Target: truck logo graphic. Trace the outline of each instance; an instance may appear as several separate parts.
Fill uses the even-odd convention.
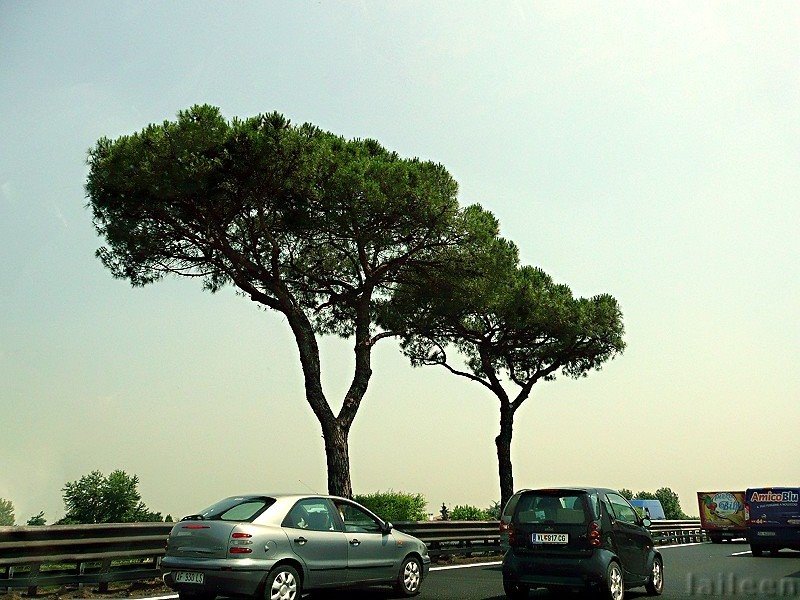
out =
[[[778,503],[792,503],[796,504],[800,498],[797,492],[785,491],[778,493],[770,491],[766,492],[754,492],[751,497],[751,502]]]

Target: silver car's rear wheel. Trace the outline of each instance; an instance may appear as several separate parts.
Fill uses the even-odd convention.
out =
[[[420,561],[416,558],[412,556],[405,559],[401,566],[397,581],[394,586],[395,590],[400,594],[404,596],[413,596],[419,593],[422,580],[422,567]]]
[[[288,565],[280,565],[272,570],[267,578],[265,587],[264,600],[299,600],[301,595],[302,587],[300,578],[296,570],[292,567]]]

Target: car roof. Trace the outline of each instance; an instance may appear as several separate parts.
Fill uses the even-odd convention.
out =
[[[324,498],[334,500],[338,500],[354,502],[354,500],[343,497],[335,496],[327,494],[305,493],[253,493],[233,495],[227,498],[272,498],[276,500],[296,500],[314,498]]]
[[[547,492],[558,491],[592,493],[612,493],[619,494],[618,490],[610,488],[591,486],[564,486],[562,487],[525,488],[518,490],[517,493],[540,492]]]
[[[259,498],[268,498],[275,499],[273,503],[253,521],[254,523],[280,526],[286,514],[298,501],[310,499],[326,499],[334,501],[349,502],[356,502],[348,498],[326,494],[320,494],[308,493],[304,494],[298,493],[251,493],[231,496],[225,499],[238,499],[247,500]],[[376,518],[381,519],[380,517],[368,509],[362,507],[369,513],[373,514]]]

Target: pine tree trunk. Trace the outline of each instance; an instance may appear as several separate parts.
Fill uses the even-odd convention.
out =
[[[369,343],[369,304],[365,302],[363,312],[357,322],[355,351],[356,357],[353,379],[344,400],[342,410],[338,416],[334,415],[322,389],[319,349],[312,325],[303,313],[290,311],[286,313],[295,337],[303,370],[306,398],[321,426],[325,447],[327,467],[328,494],[349,498],[353,496],[350,472],[348,437],[350,428],[367,388],[372,372],[370,367],[371,347]]]
[[[512,407],[506,403],[501,403],[500,416],[500,432],[495,440],[497,449],[499,475],[501,495],[501,511],[514,493],[513,475],[511,457],[511,445],[514,413]]]
[[[341,427],[336,419],[331,422],[323,425],[323,435],[325,442],[325,449],[327,461],[328,493],[337,496],[352,498],[352,489],[349,466],[349,459],[348,432]]]

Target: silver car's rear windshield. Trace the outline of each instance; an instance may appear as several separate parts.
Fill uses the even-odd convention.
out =
[[[566,524],[584,524],[596,517],[595,504],[597,499],[596,495],[570,491],[548,492],[530,492],[522,495],[516,507],[516,517],[518,522],[534,524],[539,523]]]
[[[220,501],[199,512],[198,514],[185,517],[184,520],[216,520],[240,522],[251,522],[268,508],[275,502],[275,498],[265,497],[231,497]]]

